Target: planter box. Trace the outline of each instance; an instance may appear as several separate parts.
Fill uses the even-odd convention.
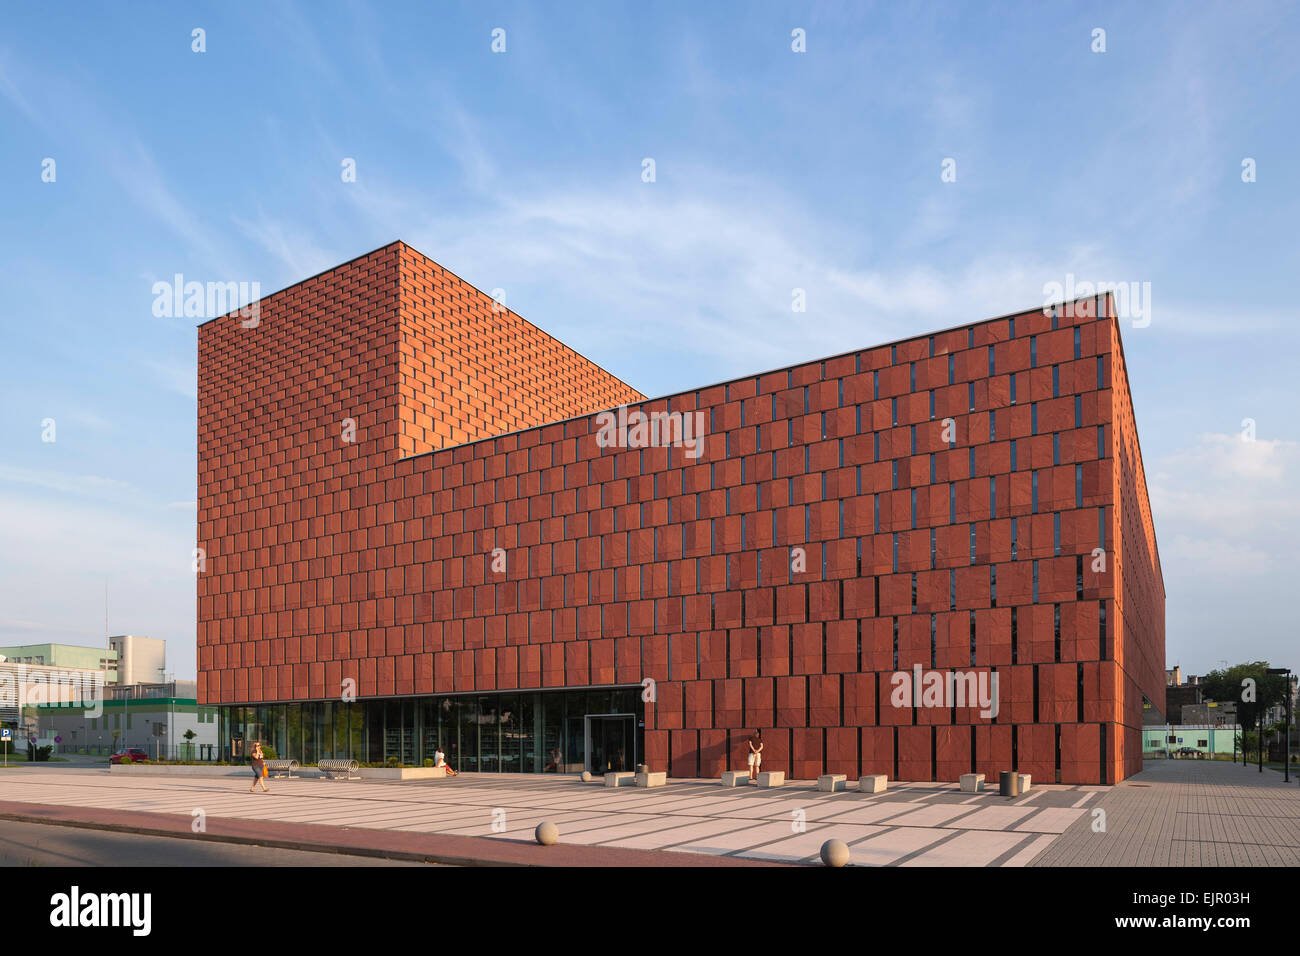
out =
[[[421,767],[419,768],[360,768],[355,773],[364,779],[406,780],[417,779],[433,779],[446,777],[446,767]]]
[[[111,774],[157,775],[168,776],[205,776],[209,777],[242,776],[252,778],[251,766],[227,766],[179,765],[175,766],[156,764],[113,764],[108,767]]]
[[[110,764],[110,773],[142,775],[216,777],[252,777],[251,766],[224,766],[140,764]],[[422,768],[361,768],[353,773],[363,779],[386,780],[436,779],[446,777],[446,768]],[[313,767],[300,767],[294,771],[295,777],[313,779],[321,776],[320,771]]]

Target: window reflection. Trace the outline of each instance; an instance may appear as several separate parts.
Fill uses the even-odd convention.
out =
[[[577,773],[583,770],[634,769],[644,754],[644,708],[638,687],[589,690],[510,693],[372,700],[355,702],[321,701],[219,708],[223,759],[243,760],[250,742],[257,739],[273,747],[278,755],[308,765],[327,758],[353,758],[364,764],[382,765],[392,758],[406,766],[420,766],[442,748],[449,764],[460,771]]]

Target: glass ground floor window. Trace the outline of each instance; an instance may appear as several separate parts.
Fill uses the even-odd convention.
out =
[[[352,702],[324,701],[219,707],[219,735],[224,759],[243,760],[254,740],[273,747],[278,757],[296,759],[305,766],[329,758],[353,758],[362,763],[384,763],[393,758],[407,766],[420,766],[441,747],[449,765],[460,771],[556,773],[631,771],[644,759],[644,709],[640,685],[627,687],[392,698]]]

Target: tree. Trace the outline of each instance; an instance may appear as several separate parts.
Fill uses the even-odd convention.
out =
[[[1235,701],[1239,720],[1244,730],[1255,730],[1268,709],[1285,701],[1288,690],[1285,675],[1266,673],[1270,666],[1266,660],[1237,664],[1225,670],[1212,670],[1202,679],[1203,695],[1207,699],[1223,702]],[[1253,693],[1251,687],[1246,681],[1253,681]],[[1247,700],[1252,695],[1254,700]]]

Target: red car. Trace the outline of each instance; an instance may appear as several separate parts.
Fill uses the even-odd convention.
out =
[[[129,757],[132,763],[148,760],[147,754],[143,749],[135,748],[129,748],[113,753],[110,757],[110,764],[120,764],[124,757]]]

